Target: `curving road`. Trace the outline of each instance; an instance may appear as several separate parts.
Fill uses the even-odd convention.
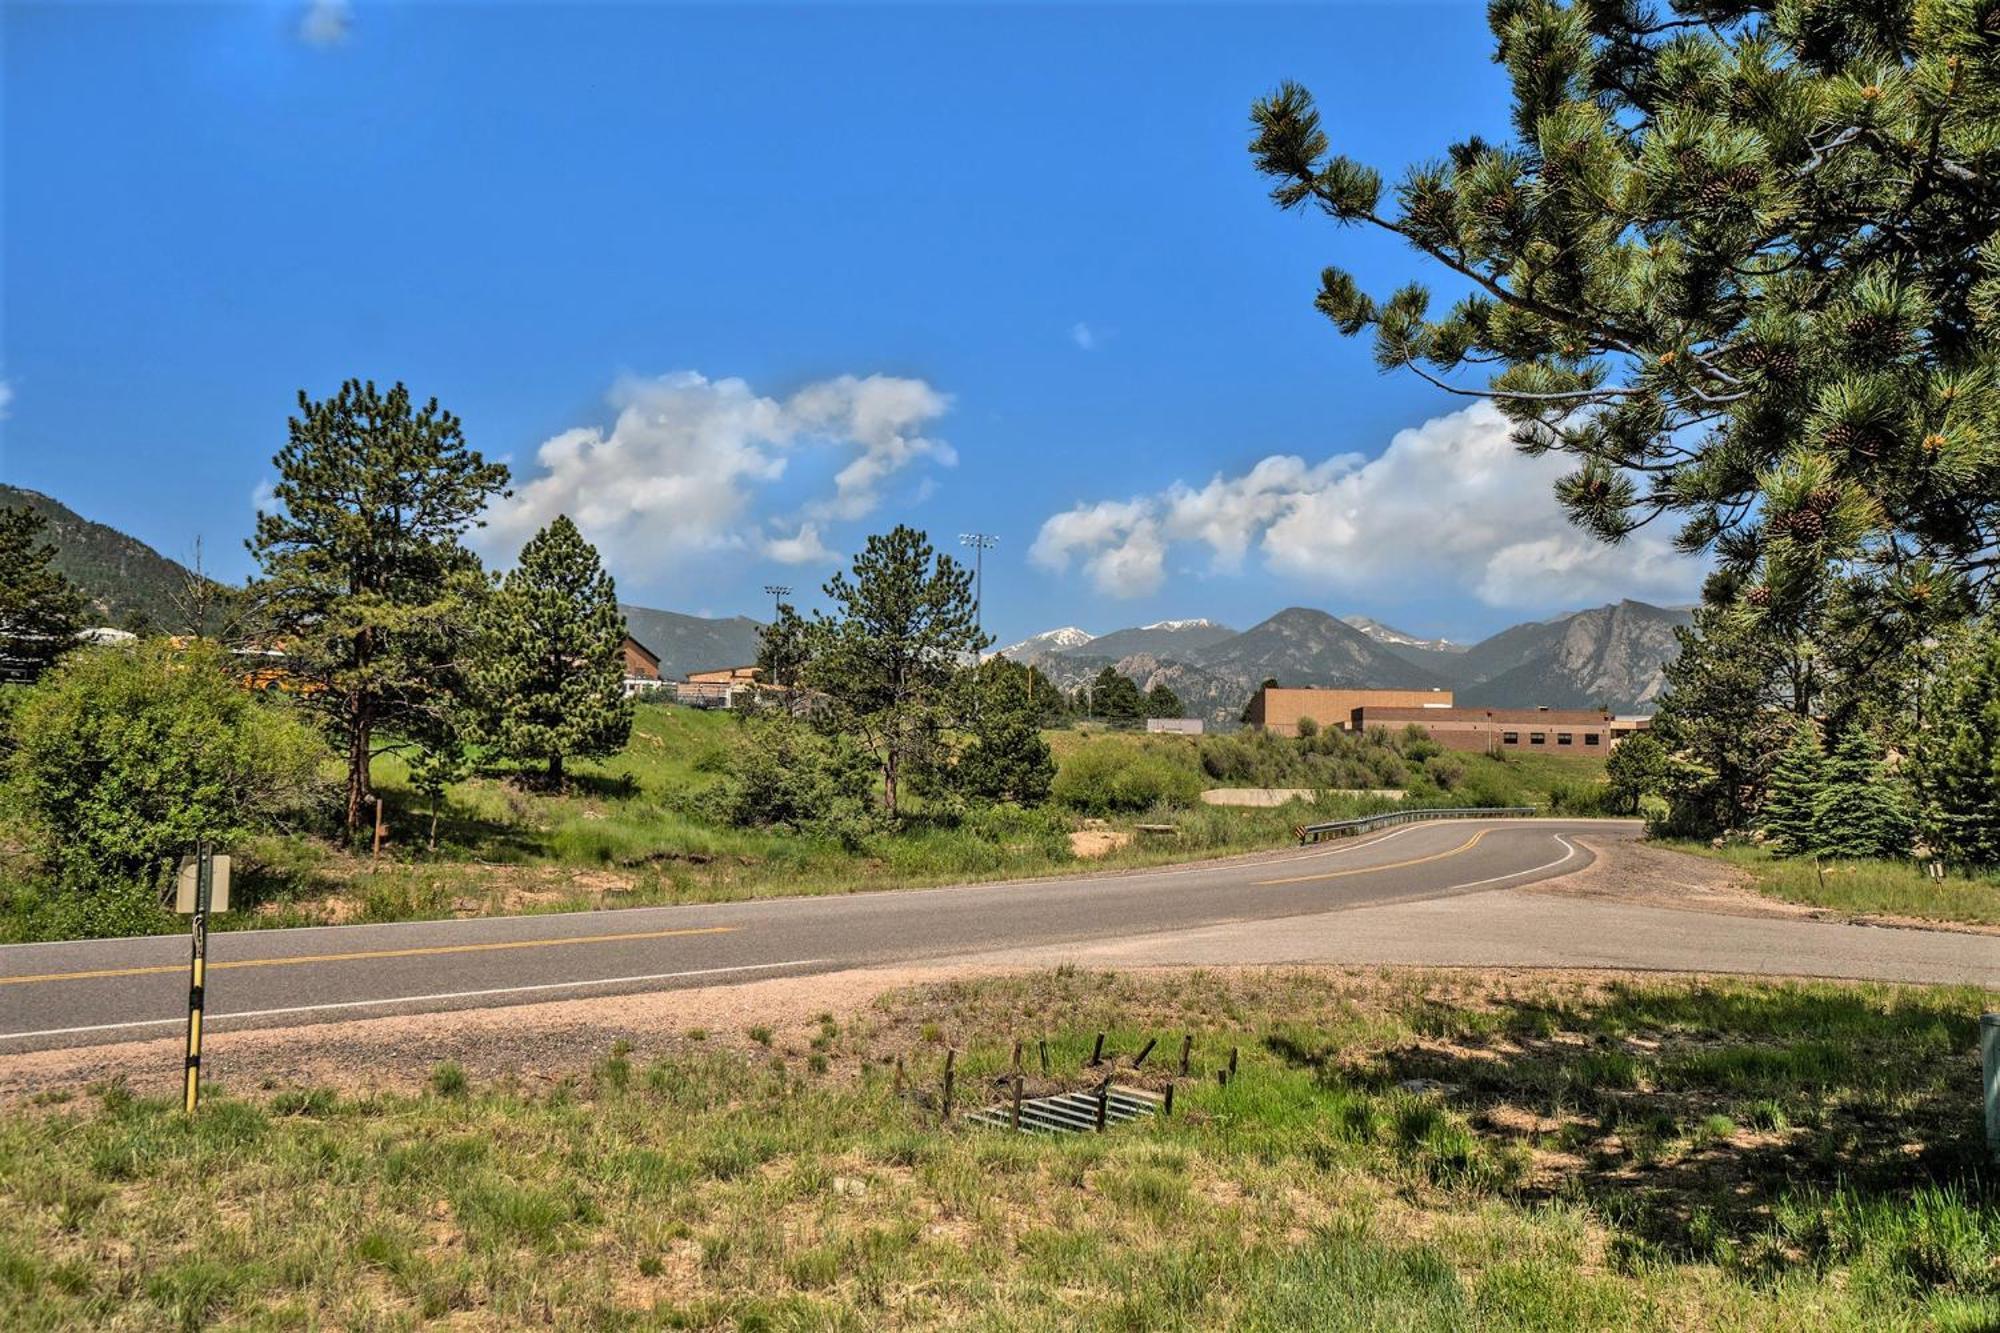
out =
[[[1595,840],[1638,837],[1638,822],[1533,820],[1414,823],[1363,839],[1281,854],[1071,878],[834,896],[522,917],[223,933],[210,935],[207,1021],[211,1030],[278,1027],[381,1014],[492,1006],[666,989],[1003,950],[1130,938],[1511,887],[1578,870],[1592,857],[1572,836],[1585,831]],[[185,1022],[188,944],[184,936],[0,946],[0,1054],[166,1035]]]

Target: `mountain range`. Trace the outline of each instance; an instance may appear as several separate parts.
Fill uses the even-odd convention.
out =
[[[1050,630],[996,650],[1014,660],[1033,663],[1065,688],[1075,688],[1109,664],[1147,688],[1165,683],[1180,696],[1191,715],[1232,721],[1261,681],[1274,678],[1284,685],[1453,689],[1457,703],[1470,706],[1587,707],[1605,704],[1619,711],[1651,710],[1663,686],[1662,666],[1679,650],[1674,630],[1691,622],[1691,612],[1628,600],[1543,621],[1514,626],[1471,645],[1416,636],[1365,616],[1338,618],[1319,609],[1289,607],[1243,632],[1209,619],[1166,620],[1095,635],[1073,625]],[[176,599],[191,576],[184,566],[120,531],[88,520],[38,492],[0,485],[0,506],[28,505],[44,516],[57,567],[91,599],[90,621],[125,628],[172,628]],[[747,617],[710,618],[622,603],[630,633],[660,656],[662,674],[670,679],[695,671],[754,662],[762,623]]]
[[[1488,707],[1609,707],[1618,711],[1650,711],[1663,687],[1663,667],[1679,650],[1674,630],[1691,622],[1691,611],[1627,600],[1505,630],[1473,645],[1417,637],[1363,616],[1340,618],[1304,606],[1285,609],[1241,634],[1213,621],[1172,621],[1095,636],[1074,627],[1039,634],[997,651],[1035,665],[1065,687],[1075,687],[1109,664],[1147,689],[1162,682],[1175,690],[1192,714],[1224,722],[1237,716],[1250,694],[1267,678],[1291,686],[1451,689],[1459,705]]]

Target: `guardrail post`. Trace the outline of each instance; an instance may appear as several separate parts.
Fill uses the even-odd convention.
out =
[[[1985,1135],[1990,1157],[2000,1163],[2000,1012],[1982,1014],[1980,1027],[1985,1117]]]

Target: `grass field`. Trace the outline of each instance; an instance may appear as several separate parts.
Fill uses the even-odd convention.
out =
[[[961,819],[931,818],[919,805],[903,829],[871,835],[858,848],[793,832],[729,827],[706,814],[702,795],[725,779],[739,722],[725,713],[642,705],[627,749],[609,762],[575,764],[569,789],[555,794],[499,776],[477,777],[452,787],[441,819],[437,852],[427,850],[428,813],[397,757],[378,758],[374,775],[389,809],[390,842],[381,860],[308,836],[264,837],[238,848],[237,911],[216,920],[225,929],[486,915],[849,892],[1128,867],[1285,846],[1295,824],[1394,808],[1393,800],[1340,794],[1274,809],[1162,806],[1096,821],[1113,835],[1131,835],[1138,824],[1171,824],[1173,834],[1136,836],[1101,859],[1078,859],[1069,838],[1086,820],[1061,808],[974,810]],[[1549,756],[1465,757],[1465,776],[1455,791],[1412,794],[1426,804],[1548,804],[1552,792],[1586,789],[1601,775],[1602,762]],[[1054,732],[1050,739],[1060,761],[1083,747],[1109,747],[1184,768],[1209,785],[1193,738]],[[31,938],[27,923],[0,914],[0,938]],[[177,931],[182,923],[162,912],[156,928]]]
[[[1752,874],[1757,890],[1773,898],[1862,915],[1881,914],[1925,920],[2000,926],[2000,876],[1951,874],[1942,880],[1931,880],[1916,863],[1883,861],[1827,862],[1816,867],[1810,858],[1780,858],[1758,846],[1733,844],[1717,849],[1705,843],[1670,841],[1662,845],[1728,862]]]
[[[15,1110],[0,1123],[0,1325],[12,1329],[195,1327],[861,1329],[949,1326],[988,1329],[1992,1329],[2000,1319],[2000,1190],[1982,1169],[1974,1024],[1996,998],[1965,990],[1678,981],[1590,982],[1430,973],[1131,976],[1060,971],[908,991],[803,1032],[693,1033],[658,1050],[607,1049],[590,1075],[555,1083],[474,1083],[454,1065],[437,1068],[420,1094],[299,1087],[218,1089],[197,1121],[115,1086]],[[1147,1036],[1171,1053],[1122,1078],[1161,1085],[1188,1031],[1196,1054],[1173,1116],[1096,1135],[1030,1139],[938,1120],[934,1091],[945,1048],[959,1049],[962,1098],[991,1097],[1014,1038],[1049,1038],[1056,1076],[1031,1088],[1088,1083],[1082,1062],[1101,1029],[1124,1064]],[[1226,1088],[1211,1073],[1238,1047],[1241,1072]],[[899,1056],[919,1096],[893,1090]]]

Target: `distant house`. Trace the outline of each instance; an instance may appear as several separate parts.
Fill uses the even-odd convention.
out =
[[[624,667],[624,691],[627,697],[665,688],[666,684],[661,678],[659,655],[627,633],[622,642],[621,649]]]
[[[1190,735],[1201,735],[1204,731],[1204,721],[1198,718],[1148,718],[1146,722],[1146,731],[1150,733],[1164,733]]]
[[[761,677],[764,668],[754,665],[745,665],[688,673],[686,680],[675,687],[678,702],[691,707],[724,708],[732,706],[739,695],[762,688]]]

